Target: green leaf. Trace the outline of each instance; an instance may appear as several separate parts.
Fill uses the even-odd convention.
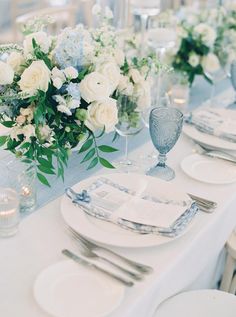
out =
[[[109,153],[118,151],[119,150],[115,148],[110,146],[104,145],[100,145],[102,146],[98,146],[98,149],[103,152]]]
[[[83,145],[80,149],[79,152],[80,153],[87,151],[92,145],[93,143],[93,139],[88,139]]]
[[[82,163],[87,161],[91,159],[95,154],[95,149],[93,148],[89,150],[89,151],[85,156],[81,162]]]
[[[96,158],[92,158],[94,159],[92,160],[87,168],[87,170],[94,168],[98,163],[98,157],[94,157]]]
[[[0,146],[3,146],[6,142],[8,138],[8,136],[0,136]]]
[[[105,126],[104,126],[101,132],[97,137],[96,135],[96,138],[100,138],[104,135],[105,131]]]
[[[114,169],[115,168],[110,162],[105,159],[101,157],[100,156],[99,161],[101,164],[102,165],[107,168]]]
[[[55,175],[55,172],[50,168],[46,167],[42,165],[38,165],[37,168],[42,172],[48,174]]]
[[[51,187],[48,181],[45,176],[40,173],[37,173],[37,176],[39,180],[42,184],[47,186],[50,187]]]
[[[27,142],[23,143],[20,147],[21,149],[25,149],[30,147],[31,145],[31,143]]]
[[[2,125],[8,128],[10,128],[14,126],[15,124],[15,122],[11,121],[5,121],[0,123],[2,124]]]
[[[45,167],[50,168],[48,169],[53,169],[52,163],[49,161],[43,158],[39,157],[38,158],[38,162]]]

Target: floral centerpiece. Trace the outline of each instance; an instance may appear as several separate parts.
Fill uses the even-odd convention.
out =
[[[97,138],[103,134],[114,131],[117,120],[117,99],[119,95],[135,96],[137,103],[131,101],[132,107],[126,115],[126,120],[130,120],[130,124],[135,124],[134,115],[150,103],[150,87],[147,80],[148,75],[153,65],[151,57],[127,59],[118,44],[117,35],[109,23],[113,13],[107,7],[105,10],[105,16],[101,16],[101,7],[95,6],[92,12],[100,16],[101,24],[98,29],[87,30],[81,24],[74,28],[66,28],[57,36],[51,37],[42,30],[38,30],[30,33],[28,28],[22,47],[14,44],[1,46],[0,53],[7,53],[7,59],[0,62],[0,123],[7,127],[11,128],[9,135],[0,137],[0,145],[13,152],[16,156],[35,161],[39,180],[46,185],[50,185],[45,174],[55,174],[63,178],[64,172],[71,150],[83,141],[79,152],[84,154],[82,161],[88,163],[88,169],[95,167],[99,163],[108,168],[113,168],[112,164],[104,157],[104,153],[116,151],[116,149],[108,145],[97,145]]]
[[[203,76],[208,82],[212,83],[212,78],[217,71],[228,62],[228,53],[226,58],[225,55],[225,40],[230,38],[226,34],[229,28],[226,23],[227,15],[227,11],[222,7],[205,10],[198,12],[191,12],[187,11],[183,13],[183,17],[179,22],[177,30],[178,39],[176,47],[168,52],[167,58],[168,62],[172,64],[173,68],[188,75],[190,86],[193,82],[196,75]],[[229,50],[233,51],[232,46]]]

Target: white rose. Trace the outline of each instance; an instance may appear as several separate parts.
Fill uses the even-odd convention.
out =
[[[116,102],[117,101],[111,98],[107,99],[102,101],[96,101],[90,104],[87,111],[87,118],[85,122],[85,124],[90,130],[94,131],[99,129],[103,129],[105,126],[105,132],[109,133],[115,129],[115,126],[118,122],[118,112]]]
[[[178,37],[182,39],[182,38],[186,38],[188,36],[188,32],[181,26],[178,26],[177,29],[177,33]]]
[[[23,43],[24,51],[24,55],[27,56],[33,53],[33,48],[32,41],[34,38],[36,42],[40,47],[41,51],[47,54],[49,51],[51,44],[51,39],[45,32],[41,31],[35,33],[34,33],[33,33],[26,36],[24,41]]]
[[[140,82],[144,80],[140,73],[137,69],[132,69],[129,71],[129,75],[135,84]]]
[[[125,56],[122,50],[120,49],[115,49],[114,53],[114,57],[116,62],[119,66],[122,66],[123,65],[125,60]]]
[[[189,57],[188,62],[192,67],[195,67],[199,65],[200,61],[200,59],[199,55],[195,54],[196,53],[191,53]]]
[[[11,66],[4,62],[0,61],[0,85],[4,85],[11,84],[13,82],[14,76],[14,72]]]
[[[85,78],[81,81],[80,86],[80,90],[81,96],[85,101],[89,103],[95,101],[103,100],[108,98],[110,96],[111,92],[111,88],[109,82],[107,78],[101,74],[97,72],[93,72],[85,76]]]
[[[29,95],[33,95],[38,91],[36,90],[41,90],[45,92],[47,91],[49,82],[50,80],[50,71],[46,65],[43,61],[34,61],[23,73],[19,82],[20,89],[24,92],[28,93]]]
[[[63,72],[64,72],[65,76],[69,79],[74,79],[78,77],[78,73],[77,69],[73,68],[75,67],[70,66],[70,67],[65,68]]]
[[[30,139],[30,138],[35,136],[35,127],[31,124],[29,124],[25,126],[22,129],[22,133],[24,134],[25,140],[26,142],[31,140]]]
[[[23,69],[22,65],[24,64],[25,60],[22,54],[18,52],[12,52],[7,59],[7,64],[11,66],[13,70],[17,73],[20,73]]]
[[[218,57],[214,54],[213,53],[209,53],[209,54],[203,57],[201,63],[204,70],[204,72],[213,73],[219,70],[220,69],[220,65]]]
[[[150,85],[147,81],[143,81],[134,85],[134,94],[137,98],[137,100],[138,110],[142,110],[141,111],[146,108],[150,107],[151,103],[151,89]]]
[[[214,43],[216,39],[217,35],[214,29],[208,25],[204,23],[199,23],[194,29],[194,33],[200,36],[205,45],[209,46],[213,46]]]
[[[115,63],[111,62],[105,62],[105,63],[97,67],[96,70],[98,72],[105,76],[109,81],[110,86],[111,88],[111,92],[109,93],[113,93],[117,87],[119,83],[120,77],[120,70],[118,66]]]
[[[129,77],[122,75],[121,75],[118,87],[118,89],[121,93],[125,95],[130,96],[133,94],[133,87],[134,87],[132,83],[130,82]]]

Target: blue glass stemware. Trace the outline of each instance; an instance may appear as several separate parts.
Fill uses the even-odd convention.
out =
[[[167,181],[171,180],[175,177],[175,173],[173,169],[166,165],[166,155],[173,147],[176,143],[180,135],[182,130],[183,120],[183,115],[178,109],[165,107],[159,107],[153,109],[150,114],[149,123],[149,128],[152,141],[159,154],[158,158],[159,160],[158,164],[150,169],[147,173],[147,175],[158,177]]]

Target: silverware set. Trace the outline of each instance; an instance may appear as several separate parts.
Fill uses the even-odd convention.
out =
[[[61,251],[62,253],[76,262],[91,268],[97,270],[122,283],[125,285],[130,287],[134,285],[134,281],[141,281],[144,277],[144,275],[152,272],[154,270],[149,266],[145,265],[129,259],[105,247],[96,244],[90,241],[82,236],[71,227],[67,227],[69,234],[79,247],[82,257],[66,249]],[[119,273],[111,272],[110,270],[102,268],[102,267],[90,261],[90,259],[94,259],[108,264],[113,269],[115,269]],[[104,256],[99,255],[96,251],[102,251],[119,260],[119,262],[125,264],[125,267]],[[122,276],[119,274],[120,272]]]
[[[234,155],[221,150],[215,149],[210,149],[205,147],[205,146],[198,144],[196,144],[195,149],[196,152],[202,155],[208,156],[209,157],[221,159],[227,161],[234,163],[236,163],[236,156]]]
[[[217,207],[217,203],[215,202],[193,194],[188,193],[188,196],[195,201],[200,210],[207,213],[212,213],[215,209]]]

